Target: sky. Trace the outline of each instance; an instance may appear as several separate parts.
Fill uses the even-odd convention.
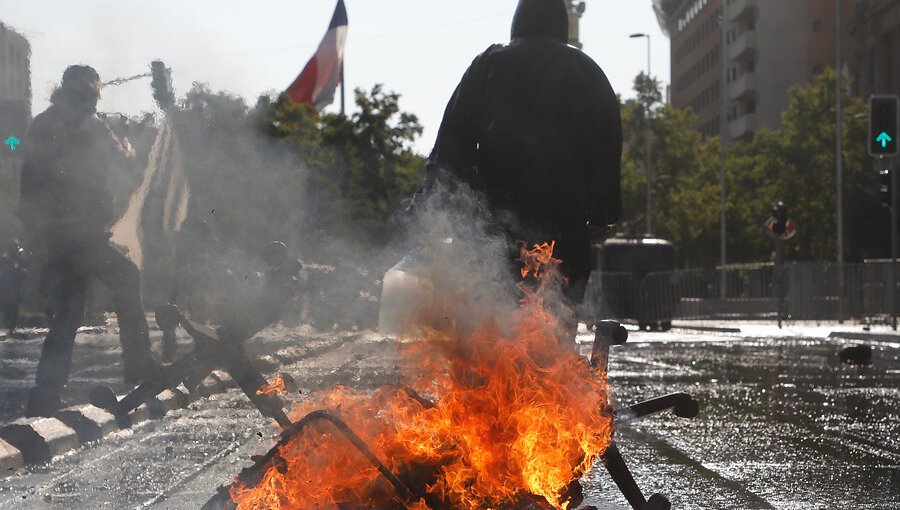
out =
[[[250,106],[261,93],[278,93],[290,84],[316,49],[327,28],[337,0],[256,0],[252,2],[225,0],[0,0],[0,20],[30,39],[34,115],[46,109],[51,92],[68,64],[81,63],[96,67],[103,81],[148,72],[150,60],[161,59],[172,69],[176,95],[183,95],[194,82],[208,83],[213,91],[224,90],[244,97]],[[518,0],[346,0],[349,22],[345,69],[349,109],[354,88],[370,89],[376,82],[401,95],[400,109],[417,114],[425,130],[414,149],[426,155],[434,141],[446,102],[471,60],[492,43],[509,41],[509,25]],[[647,40],[628,38],[633,32],[651,33],[652,75],[669,83],[669,40],[661,33],[649,0],[586,0],[586,10],[581,23],[581,38],[585,52],[603,68],[617,93],[630,98],[633,78],[647,67]],[[104,88],[99,110],[134,115],[155,109],[148,78],[120,86]],[[337,100],[328,110],[337,110]]]

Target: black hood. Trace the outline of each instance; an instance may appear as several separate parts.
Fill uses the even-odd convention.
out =
[[[568,43],[568,15],[564,0],[520,0],[513,19],[511,34],[512,38],[535,36],[547,36],[564,43]]]

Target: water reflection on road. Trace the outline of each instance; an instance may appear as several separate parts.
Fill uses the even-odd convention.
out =
[[[674,508],[760,508],[808,509],[831,508],[900,508],[900,345],[874,342],[873,364],[865,368],[840,364],[836,352],[850,343],[834,340],[791,338],[746,338],[736,335],[677,332],[664,334],[633,333],[627,346],[614,348],[611,357],[611,379],[619,401],[625,404],[676,391],[687,391],[701,402],[701,415],[692,421],[675,418],[667,413],[620,426],[618,442],[645,493],[662,492],[670,498]],[[607,500],[617,492],[602,469],[589,477],[589,494]]]

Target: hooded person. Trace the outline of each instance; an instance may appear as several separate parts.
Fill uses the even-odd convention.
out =
[[[563,0],[520,0],[512,24],[510,43],[493,45],[473,60],[447,105],[437,139],[428,161],[425,184],[446,172],[484,195],[496,220],[511,242],[523,241],[529,244],[556,241],[555,256],[563,261],[561,271],[569,282],[566,293],[573,302],[581,301],[591,268],[591,242],[604,239],[609,226],[620,220],[622,213],[620,185],[621,173],[622,131],[618,99],[601,68],[583,52],[568,45],[568,12]]]
[[[26,148],[22,173],[20,216],[32,240],[30,247],[42,263],[40,288],[49,300],[49,331],[44,341],[37,371],[35,387],[29,393],[26,416],[49,415],[62,405],[61,395],[69,375],[76,332],[84,320],[85,299],[89,280],[96,278],[112,291],[120,332],[126,382],[136,382],[150,377],[156,367],[150,352],[148,326],[141,301],[139,272],[135,264],[110,243],[110,228],[115,218],[108,182],[113,171],[121,171],[133,161],[134,154],[127,140],[120,141],[95,113],[101,86],[98,73],[89,66],[75,65],[65,69],[61,85],[52,94],[50,107],[34,119],[27,136],[31,142]]]

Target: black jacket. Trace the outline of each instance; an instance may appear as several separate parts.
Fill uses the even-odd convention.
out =
[[[55,104],[36,117],[30,127],[22,174],[20,215],[29,230],[60,232],[73,236],[102,236],[114,221],[111,191],[107,187],[112,163],[129,161],[129,154],[103,121],[95,115],[72,112]]]
[[[554,0],[522,0],[514,21],[511,42],[505,45],[493,45],[477,57],[466,72],[447,106],[435,146],[429,159],[429,173],[443,168],[486,195],[493,209],[513,212],[518,221],[511,234],[540,232],[543,236],[561,241],[564,249],[575,249],[581,258],[588,246],[586,222],[597,226],[615,223],[621,218],[622,210],[620,193],[622,136],[619,102],[603,72],[595,62],[578,49],[566,45],[566,27]],[[549,6],[551,14],[538,12]]]

